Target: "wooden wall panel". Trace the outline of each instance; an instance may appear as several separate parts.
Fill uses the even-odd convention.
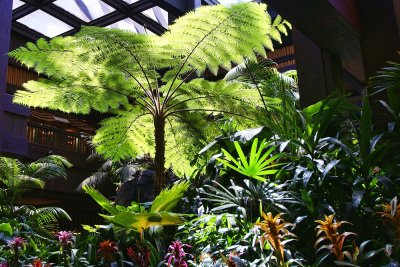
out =
[[[295,52],[294,47],[293,45],[289,45],[275,50],[267,53],[268,54],[268,58],[271,59],[278,64],[277,69],[281,71],[284,71],[292,69],[296,69]]]
[[[17,86],[22,86],[22,84],[30,80],[36,80],[38,79],[38,75],[34,72],[11,64],[8,65],[7,76],[7,83],[10,84]]]

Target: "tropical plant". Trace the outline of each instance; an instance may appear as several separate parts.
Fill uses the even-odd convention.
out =
[[[224,213],[220,214],[206,214],[186,222],[179,226],[176,236],[182,241],[191,245],[193,254],[200,255],[208,254],[213,257],[220,257],[219,253],[221,252],[225,254],[241,245],[241,242],[247,243],[246,236],[249,230],[252,226],[248,221],[239,219],[233,214]]]
[[[104,218],[118,228],[125,230],[133,230],[139,233],[143,241],[143,231],[148,228],[153,226],[172,225],[176,225],[182,222],[182,218],[178,214],[172,213],[172,209],[176,206],[189,186],[189,182],[180,182],[168,189],[163,190],[154,200],[151,206],[148,210],[143,206],[138,203],[134,202],[126,208],[118,205],[114,205],[100,193],[93,188],[85,185],[82,189],[93,198],[101,207],[107,211],[110,215],[99,214]]]
[[[382,248],[374,250],[367,252],[365,251],[365,247],[370,243],[370,239],[366,241],[362,242],[360,246],[358,247],[354,240],[353,243],[353,253],[351,254],[350,252],[346,251],[344,253],[348,261],[335,261],[335,264],[339,266],[346,266],[359,267],[364,266],[365,262],[373,257],[377,255],[381,252],[385,250]]]
[[[47,237],[48,238],[52,236],[52,232],[56,231],[60,220],[71,220],[70,216],[62,209],[58,207],[42,207],[38,208],[28,205],[17,205],[18,198],[22,192],[26,192],[34,188],[43,188],[46,181],[67,177],[66,169],[72,166],[64,157],[52,155],[40,159],[29,164],[25,164],[16,159],[4,157],[0,157],[0,184],[4,187],[0,192],[0,221],[9,222],[13,228],[27,233],[27,236],[35,236],[39,238]]]
[[[32,163],[24,164],[16,159],[4,157],[0,157],[0,182],[5,188],[0,195],[0,199],[3,203],[1,204],[14,204],[19,194],[33,188],[44,188],[46,180],[47,181],[58,178],[67,178],[66,169],[72,166],[63,156],[52,155],[40,159]]]
[[[261,204],[264,208],[268,210],[283,211],[287,212],[288,210],[284,205],[298,203],[294,197],[292,192],[283,190],[286,184],[264,183],[258,182],[255,184],[251,181],[247,179],[243,181],[244,185],[237,184],[232,180],[230,181],[232,185],[226,188],[216,181],[213,182],[213,186],[209,185],[203,185],[204,190],[199,191],[205,195],[201,200],[209,202],[210,212],[216,213],[229,211],[233,213],[235,212],[238,217],[243,219],[253,221],[253,218],[263,215],[259,213],[259,205]]]
[[[225,79],[228,81],[233,81],[242,83],[242,84],[256,89],[262,102],[264,109],[267,110],[270,105],[280,106],[285,105],[290,105],[295,106],[299,98],[298,94],[297,81],[292,77],[296,77],[296,73],[292,71],[280,74],[276,68],[276,63],[268,59],[260,59],[257,61],[253,61],[247,60],[232,69],[226,74]]]
[[[182,242],[178,241],[172,241],[171,245],[168,248],[168,252],[165,257],[165,260],[167,260],[167,266],[170,267],[170,266],[177,267],[188,267],[188,265],[186,261],[188,257],[193,257],[192,255],[186,252],[185,253],[185,248],[191,248],[191,246],[187,244],[183,244]]]
[[[20,254],[20,250],[24,249],[26,245],[26,240],[25,240],[21,237],[15,236],[17,237],[13,237],[13,239],[8,242],[8,245],[12,252],[14,256],[13,263],[12,267],[13,266],[17,267],[20,266],[19,256]]]
[[[315,220],[318,224],[317,229],[317,239],[315,243],[315,247],[318,247],[317,252],[324,250],[328,250],[328,252],[322,255],[317,262],[317,266],[327,257],[332,253],[338,261],[343,261],[346,254],[351,254],[347,251],[343,251],[344,244],[348,236],[356,234],[352,232],[347,232],[339,233],[339,229],[343,224],[350,223],[346,221],[336,221],[333,214],[328,216],[324,214],[324,220]],[[328,244],[322,244],[326,242],[324,241],[328,241]]]
[[[260,146],[258,146],[258,138],[255,138],[252,145],[248,161],[241,147],[237,141],[234,142],[237,154],[239,155],[239,160],[235,159],[235,157],[230,154],[224,149],[222,149],[223,153],[227,160],[219,158],[217,158],[218,161],[223,163],[226,166],[246,176],[262,181],[266,181],[265,176],[270,175],[276,174],[279,170],[274,168],[283,165],[282,163],[276,163],[274,162],[284,155],[280,153],[273,155],[271,154],[277,147],[272,145],[268,150],[264,152],[264,150],[272,143],[265,140],[265,139],[261,141]]]
[[[273,216],[271,212],[266,213],[262,212],[262,218],[264,219],[255,223],[256,226],[260,227],[263,232],[260,241],[263,248],[267,241],[273,249],[279,266],[285,266],[285,256],[284,252],[285,248],[285,244],[293,240],[296,236],[289,231],[288,227],[293,225],[293,224],[285,222],[282,217],[282,214],[278,213],[277,215]],[[286,238],[288,237],[293,237],[290,239]]]
[[[70,262],[70,258],[69,251],[72,246],[72,243],[74,239],[74,236],[72,232],[68,231],[60,231],[54,236],[58,239],[60,246],[60,250],[62,253],[64,267],[68,267]]]
[[[146,267],[150,266],[150,262],[151,252],[149,247],[144,245],[137,242],[135,246],[133,247],[128,247],[127,250],[127,255],[133,262],[135,264],[139,267]]]
[[[48,42],[42,39],[35,44],[31,43],[10,53],[10,56],[39,73],[45,73],[49,79],[28,82],[24,86],[27,91],[18,91],[13,99],[17,103],[37,107],[43,107],[69,112],[86,114],[93,110],[112,113],[113,117],[103,120],[93,140],[97,150],[107,158],[118,160],[144,153],[154,154],[156,177],[155,181],[156,193],[160,192],[165,182],[164,176],[165,160],[168,165],[180,162],[175,168],[181,174],[191,170],[189,162],[181,155],[186,155],[204,143],[205,138],[214,132],[213,120],[204,118],[211,114],[229,114],[241,120],[245,118],[256,118],[252,114],[257,113],[256,104],[259,100],[255,91],[242,89],[240,84],[223,81],[211,82],[201,78],[194,79],[195,74],[199,75],[207,69],[216,74],[220,67],[231,68],[231,62],[241,63],[245,57],[251,60],[256,58],[255,53],[265,56],[265,47],[273,49],[272,40],[280,41],[280,33],[285,33],[287,23],[272,24],[263,4],[248,3],[235,5],[229,8],[220,5],[201,7],[176,20],[162,36],[136,34],[115,29],[85,27],[74,37],[56,37]]]
[[[397,201],[397,197],[395,197],[389,202],[391,203],[387,203],[383,204],[383,211],[376,213],[378,214],[386,221],[390,224],[393,229],[393,233],[394,241],[398,244],[400,244],[400,205]]]

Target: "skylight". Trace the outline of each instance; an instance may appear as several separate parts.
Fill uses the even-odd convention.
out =
[[[41,10],[37,10],[17,20],[19,22],[34,30],[43,34],[51,38],[61,34],[74,28],[73,27],[52,16]]]
[[[99,0],[58,0],[53,3],[79,18],[87,22],[91,21],[109,13],[116,10],[103,2]]]
[[[138,0],[122,0],[125,2],[129,4],[130,4],[140,1]]]
[[[146,34],[144,33],[150,34],[154,34],[153,32],[147,29],[145,30],[143,26],[140,24],[129,18],[127,18],[122,20],[107,26],[107,28],[114,28],[124,30],[133,31],[131,32]]]
[[[25,3],[19,0],[13,0],[13,4],[12,9],[15,9],[25,4]]]
[[[168,12],[161,8],[157,6],[154,7],[149,9],[148,9],[142,12],[142,13],[155,21],[159,23],[164,27],[167,28],[168,26]]]
[[[249,2],[253,1],[251,0],[218,0],[218,1],[220,4],[228,6],[240,3]]]
[[[136,33],[139,32],[137,28],[137,25],[141,26],[143,28],[142,26],[131,19],[129,18],[125,18],[127,19],[122,20],[107,26],[106,28],[113,28],[118,29],[131,31]]]

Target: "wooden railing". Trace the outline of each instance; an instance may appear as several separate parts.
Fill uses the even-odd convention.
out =
[[[66,151],[74,152],[84,154],[89,154],[92,152],[92,148],[88,145],[86,139],[82,135],[78,133],[70,132],[57,128],[42,124],[33,122],[28,122],[27,127],[27,136],[29,143],[45,147],[59,150]]]

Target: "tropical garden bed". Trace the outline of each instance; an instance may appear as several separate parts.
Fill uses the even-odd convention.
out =
[[[297,88],[293,73],[278,73],[266,56],[266,49],[273,50],[273,41],[280,42],[282,34],[286,34],[291,25],[279,17],[272,21],[262,4],[249,3],[225,7],[221,6],[203,7],[180,18],[161,36],[135,34],[121,30],[86,27],[73,37],[57,37],[49,41],[42,39],[11,52],[10,56],[45,77],[25,84],[25,90],[16,92],[14,102],[28,106],[81,114],[96,110],[107,115],[91,141],[98,154],[108,160],[107,177],[130,179],[131,168],[154,169],[154,201],[142,203],[139,199],[125,206],[115,204],[94,188],[99,176],[93,175],[84,182],[81,188],[103,208],[104,225],[85,225],[71,232],[57,228],[57,221],[71,219],[63,210],[55,207],[37,208],[17,205],[20,194],[32,187],[43,187],[46,180],[65,177],[69,162],[62,157],[51,156],[30,164],[3,157],[0,161],[0,179],[4,188],[0,196],[0,266],[335,266],[397,266],[400,255],[400,207],[398,203],[400,158],[398,153],[400,104],[396,90],[400,82],[399,65],[393,63],[371,81],[361,107],[349,103],[346,95],[338,93],[309,107],[299,109]],[[387,127],[374,127],[372,107],[380,103],[386,110]],[[207,69],[216,75],[221,68],[228,70],[226,76],[216,81],[201,78]],[[384,91],[386,99],[372,104],[370,94]],[[144,164],[140,157],[144,155],[150,159]]]

